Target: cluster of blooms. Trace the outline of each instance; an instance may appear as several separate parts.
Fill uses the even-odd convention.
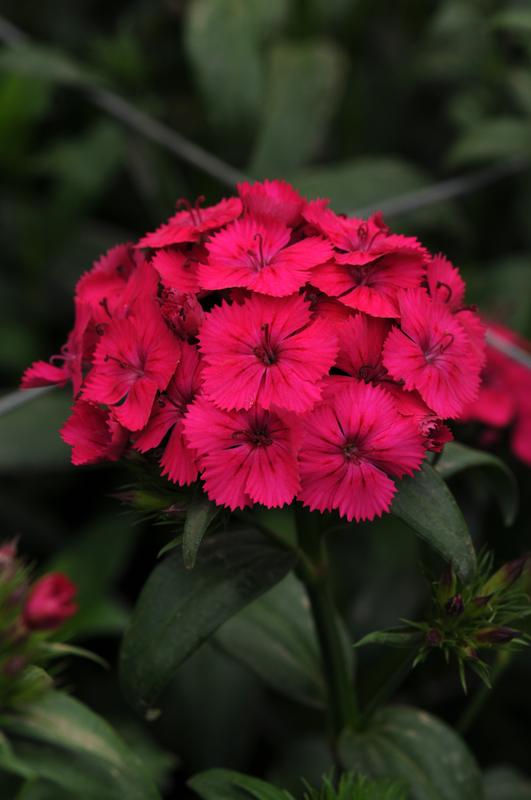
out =
[[[511,426],[511,443],[514,454],[527,464],[531,465],[531,369],[503,352],[505,347],[510,348],[514,344],[521,352],[531,354],[531,344],[513,331],[498,324],[488,323],[486,327],[489,333],[497,342],[497,347],[487,344],[486,353],[486,362],[482,375],[482,381],[479,394],[475,401],[465,407],[461,416],[462,420],[475,420],[487,426],[483,440],[486,445],[497,439],[497,434],[501,429]]]
[[[396,489],[394,480],[419,468],[427,450],[438,450],[452,436],[442,420],[459,417],[463,407],[476,398],[484,359],[483,328],[475,311],[463,305],[465,287],[457,269],[441,255],[432,257],[416,238],[392,234],[379,213],[366,220],[335,214],[324,200],[307,201],[283,180],[239,185],[239,195],[207,208],[186,203],[163,225],[134,243],[110,249],[76,285],[76,323],[59,357],[30,366],[23,377],[23,387],[72,383],[75,397],[74,409],[61,434],[72,447],[74,464],[118,459],[128,446],[142,453],[160,449],[163,475],[182,486],[202,477],[209,498],[234,510],[257,503],[274,508],[298,499],[312,510],[337,510],[349,520],[370,519],[388,509]]]
[[[34,682],[28,679],[28,671],[33,665],[45,663],[52,654],[46,646],[46,638],[77,612],[77,606],[75,602],[76,586],[62,573],[48,573],[36,581],[32,581],[28,570],[18,556],[15,542],[0,543],[0,707],[25,697],[34,689],[40,689],[40,680]]]

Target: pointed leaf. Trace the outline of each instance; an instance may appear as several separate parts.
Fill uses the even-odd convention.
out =
[[[306,593],[302,585],[292,573],[276,586],[225,623],[215,637],[225,650],[251,669],[276,690],[300,702],[316,707],[322,707],[326,701],[326,689],[318,643]],[[345,656],[352,666],[352,651],[347,634],[345,633]]]
[[[204,536],[210,524],[219,512],[219,507],[214,504],[201,490],[195,493],[188,507],[184,526],[182,543],[183,547],[183,558],[185,569],[191,569],[194,567],[199,547]]]
[[[122,644],[120,671],[122,684],[126,696],[133,706],[146,713],[173,676],[179,665],[224,622],[281,580],[295,563],[295,556],[252,529],[228,531],[209,537],[201,549],[194,570],[185,570],[181,553],[175,550],[155,568],[144,587]]]
[[[237,772],[220,769],[212,769],[194,776],[188,782],[188,786],[199,795],[202,800],[290,800],[290,794],[266,782]]]
[[[408,787],[408,799],[413,800],[479,800],[483,797],[481,774],[473,757],[460,737],[443,722],[421,710],[403,706],[395,706],[380,710],[374,716],[365,732],[343,734],[339,745],[340,755],[345,767],[375,778],[402,779]]]
[[[4,713],[0,718],[0,725],[10,736],[12,745],[17,757],[39,776],[71,792],[72,797],[106,800],[160,800],[159,795],[139,760],[107,723],[81,703],[65,694],[52,690],[37,702],[28,705],[16,712]]]
[[[435,467],[438,472],[445,480],[465,470],[476,468],[483,468],[486,472],[485,476],[489,482],[498,502],[506,527],[514,522],[518,507],[518,487],[514,475],[503,461],[490,453],[472,448],[456,442],[451,442],[446,445],[442,454]]]
[[[373,644],[380,644],[387,645],[398,648],[411,648],[416,646],[422,639],[422,635],[418,632],[396,628],[398,629],[394,629],[375,631],[368,634],[354,644],[355,648]]]
[[[393,501],[391,512],[401,519],[447,561],[452,563],[456,573],[464,582],[468,581],[474,572],[476,565],[476,558],[473,545],[467,525],[455,500],[442,478],[429,464],[424,463],[420,471],[412,477],[403,478],[398,484],[398,490]]]
[[[317,40],[304,43],[277,44],[271,51],[268,85],[262,109],[262,118],[259,135],[249,170],[251,174],[258,176],[282,176],[289,170],[294,170],[308,162],[322,145],[342,90],[345,62],[343,53],[333,44]]]

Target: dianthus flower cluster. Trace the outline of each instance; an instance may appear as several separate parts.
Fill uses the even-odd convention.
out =
[[[72,447],[73,464],[119,459],[127,448],[156,455],[167,478],[183,487],[201,478],[210,499],[233,510],[257,504],[276,508],[297,499],[312,510],[336,510],[349,520],[371,519],[389,508],[396,489],[395,480],[419,468],[427,450],[438,450],[452,437],[443,420],[456,417],[477,395],[484,358],[483,328],[475,311],[463,305],[465,287],[457,269],[440,255],[432,257],[416,238],[393,234],[378,213],[366,220],[335,214],[324,200],[307,201],[283,180],[239,185],[238,195],[206,208],[181,201],[182,207],[165,224],[135,242],[110,249],[77,283],[75,325],[60,355],[30,367],[23,377],[23,387],[72,383],[75,397],[74,409],[61,434]]]
[[[485,444],[494,442],[501,430],[511,426],[511,446],[515,455],[525,463],[531,465],[531,369],[504,351],[509,351],[513,345],[525,354],[531,354],[531,344],[513,331],[497,323],[488,323],[486,327],[490,334],[498,343],[497,347],[487,344],[486,353],[486,363],[482,373],[482,382],[478,397],[463,410],[462,421],[475,420],[486,426],[483,437]]]

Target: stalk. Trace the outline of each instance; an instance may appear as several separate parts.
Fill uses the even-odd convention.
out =
[[[328,696],[328,712],[331,736],[334,745],[341,731],[347,728],[353,730],[360,728],[360,718],[356,696],[344,650],[344,645],[333,594],[327,549],[324,537],[319,530],[315,516],[305,512],[298,517],[299,544],[305,556],[299,568],[299,577],[305,585],[309,600],[319,643]]]

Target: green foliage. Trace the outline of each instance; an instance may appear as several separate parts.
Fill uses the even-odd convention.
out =
[[[347,768],[375,778],[401,779],[407,787],[407,797],[411,800],[424,800],[428,797],[438,800],[478,800],[482,795],[481,773],[471,754],[462,740],[444,723],[423,711],[403,706],[394,706],[375,713],[367,730],[361,733],[346,733],[340,744],[340,754]]]
[[[284,577],[294,563],[293,554],[278,547],[252,529],[232,530],[211,536],[203,545],[193,571],[185,569],[180,552],[173,552],[154,570],[144,587],[122,644],[120,670],[123,690],[130,702],[144,713],[152,712],[152,705],[173,676],[181,663],[224,622]]]
[[[452,564],[457,574],[464,580],[471,578],[474,572],[476,562],[474,549],[467,526],[456,502],[445,483],[431,466],[425,462],[420,472],[411,477],[403,478],[398,485],[398,490],[392,505],[392,513],[408,525],[446,560]]]
[[[16,713],[4,713],[0,720],[3,730],[9,734],[14,753],[32,775],[43,779],[80,800],[117,800],[126,797],[132,800],[157,800],[160,796],[139,761],[107,723],[78,701],[60,692],[50,691],[41,700],[28,706]],[[9,759],[5,758],[1,763],[4,768],[20,774],[16,762],[11,768]]]

